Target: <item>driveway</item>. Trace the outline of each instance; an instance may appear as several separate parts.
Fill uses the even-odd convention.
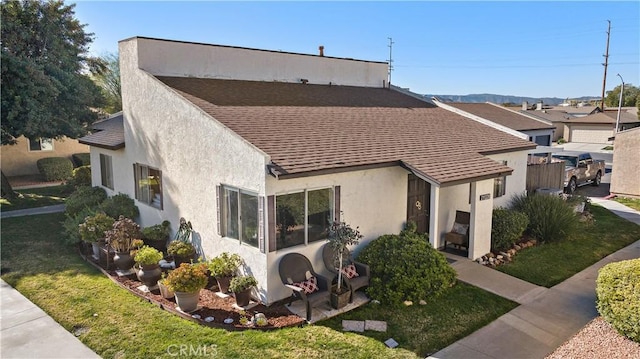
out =
[[[589,197],[607,197],[610,193],[611,174],[613,162],[613,151],[601,149],[609,145],[605,144],[581,143],[573,143],[572,142],[554,146],[555,147],[562,148],[562,150],[554,151],[554,154],[569,153],[567,154],[590,153],[592,157],[597,160],[603,160],[605,163],[605,173],[602,178],[601,186],[593,186],[589,184],[578,188],[576,194]]]

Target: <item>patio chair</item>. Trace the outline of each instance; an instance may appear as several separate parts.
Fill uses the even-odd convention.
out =
[[[455,245],[459,248],[464,246],[468,251],[469,240],[470,214],[471,213],[457,210],[456,213],[456,217],[451,231],[445,234],[444,243],[446,250],[447,243],[451,243]]]
[[[369,286],[370,280],[370,268],[368,265],[354,261],[350,253],[343,258],[343,266],[346,266],[350,264],[354,265],[356,270],[357,276],[350,278],[343,273],[342,278],[347,287],[351,293],[349,303],[353,302],[355,291],[362,288]],[[324,263],[328,270],[335,275],[334,281],[337,281],[338,268],[334,262],[334,251],[328,243],[324,245],[322,254]]]
[[[298,253],[289,253],[282,257],[279,263],[279,274],[284,285],[293,291],[288,304],[289,306],[294,299],[300,299],[306,304],[306,320],[311,321],[311,308],[325,302],[329,303],[330,297],[330,291],[329,284],[326,278],[316,273],[313,268],[309,260],[305,256]],[[293,285],[293,283],[300,283],[307,280],[306,273],[308,272],[317,279],[318,290],[312,293],[308,294],[300,287]]]

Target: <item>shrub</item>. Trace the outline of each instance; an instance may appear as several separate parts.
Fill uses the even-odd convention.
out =
[[[492,247],[493,251],[505,251],[512,247],[521,236],[527,228],[529,221],[527,215],[523,213],[502,208],[497,208],[493,210],[492,219],[492,229],[491,233]]]
[[[77,153],[72,155],[72,158],[74,163],[76,167],[89,166],[90,164],[90,153]]]
[[[92,181],[91,176],[91,170],[90,166],[81,166],[73,169],[71,178],[69,179],[68,184],[76,188],[83,186],[91,186]]]
[[[527,227],[527,232],[532,236],[541,241],[556,241],[564,239],[571,235],[577,229],[578,219],[573,208],[563,200],[560,196],[536,194],[530,195],[516,195],[511,200],[511,207],[512,209],[526,214],[529,219],[529,223]]]
[[[640,259],[633,259],[609,264],[599,270],[596,289],[597,297],[597,309],[604,319],[608,322],[621,334],[636,342],[640,342]]]
[[[100,205],[100,209],[112,218],[117,219],[120,215],[128,218],[134,218],[139,215],[139,211],[133,199],[132,199],[126,194],[120,193],[110,197],[103,201]]]
[[[99,204],[105,200],[107,196],[105,191],[100,187],[92,187],[84,186],[79,188],[66,199],[65,204],[65,213],[69,216],[73,217],[82,210],[86,208],[97,210]]]
[[[111,229],[115,220],[102,212],[100,212],[92,216],[86,217],[84,222],[79,225],[79,230],[80,236],[83,241],[90,242],[96,242],[101,239],[105,239],[105,232]]]
[[[159,261],[163,259],[163,254],[154,248],[148,246],[144,246],[136,251],[134,258],[135,262],[141,265],[149,265],[158,264]]]
[[[178,268],[170,272],[164,282],[170,289],[176,292],[184,292],[193,293],[198,292],[206,286],[208,282],[208,276],[206,270],[206,266],[202,263],[195,264],[183,263]]]
[[[224,252],[219,255],[215,257],[208,262],[208,268],[211,273],[212,277],[229,277],[234,276],[238,268],[242,263],[241,257],[237,254],[231,254],[227,252]],[[184,243],[186,242],[175,241],[170,244],[175,243]],[[170,249],[172,246],[170,245]]]
[[[148,240],[157,241],[163,240],[165,241],[169,239],[170,233],[170,222],[165,220],[160,224],[155,225],[148,227],[142,229],[143,238]]]
[[[52,181],[65,180],[71,177],[73,168],[73,164],[68,158],[60,157],[49,157],[37,160],[37,166],[40,173],[45,181]]]
[[[179,241],[172,241],[167,248],[167,252],[169,255],[181,257],[189,257],[195,255],[195,247],[191,243]]]
[[[78,243],[82,240],[80,233],[80,225],[85,222],[85,219],[96,214],[96,210],[91,208],[83,208],[77,213],[73,215],[67,214],[64,223],[63,221],[63,226],[64,242],[68,244],[72,244],[74,245]]]
[[[371,270],[371,281],[367,293],[374,299],[391,306],[401,306],[404,300],[417,301],[440,293],[455,283],[455,272],[448,264],[445,257],[430,245],[426,236],[409,231],[403,231],[402,235],[384,235],[374,240],[364,248],[358,256],[358,260],[368,264]]]
[[[128,252],[142,244],[141,237],[140,226],[132,220],[121,215],[113,224],[112,229],[105,232],[105,238],[107,242],[116,252]]]
[[[229,286],[229,290],[234,293],[238,293],[253,287],[257,285],[257,280],[252,276],[238,276],[233,278],[230,282]]]

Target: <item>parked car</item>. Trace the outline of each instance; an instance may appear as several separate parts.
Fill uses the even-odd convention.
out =
[[[565,162],[565,178],[564,180],[565,192],[570,194],[574,193],[578,186],[582,186],[590,183],[595,186],[600,185],[602,176],[605,171],[605,164],[603,160],[594,160],[589,153],[584,153],[580,154],[559,154],[553,155],[553,158],[561,160]]]

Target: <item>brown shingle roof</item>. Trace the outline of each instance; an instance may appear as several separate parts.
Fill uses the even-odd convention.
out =
[[[556,126],[549,125],[541,121],[538,121],[519,113],[511,111],[502,107],[486,103],[447,103],[447,105],[454,107],[471,114],[518,131],[548,129],[552,129]]]
[[[119,112],[119,114],[98,122],[94,123],[92,127],[96,132],[83,137],[78,140],[81,143],[106,149],[115,150],[125,147],[123,120],[123,114]]]
[[[572,118],[563,122],[567,123],[581,123],[604,124],[616,124],[617,112],[610,112],[608,111],[604,113],[597,113],[590,115],[582,117]],[[625,112],[621,112],[620,123],[631,123],[640,122],[640,121],[635,115]]]
[[[356,167],[402,165],[440,184],[451,184],[471,179],[496,177],[511,172],[509,168],[480,154],[486,154],[534,148],[534,144],[400,93],[388,90],[356,87],[318,86],[297,84],[265,83],[259,85],[245,81],[223,80],[228,92],[217,90],[221,80],[185,79],[179,81],[160,78],[191,102],[269,155],[278,172],[284,177],[300,176],[352,169]],[[277,105],[258,105],[262,93]],[[240,92],[236,88],[253,89],[260,92]],[[224,100],[216,102],[216,96],[222,96]],[[335,89],[340,96],[330,94]],[[284,94],[291,94],[290,102]],[[223,106],[219,103],[236,104]]]

